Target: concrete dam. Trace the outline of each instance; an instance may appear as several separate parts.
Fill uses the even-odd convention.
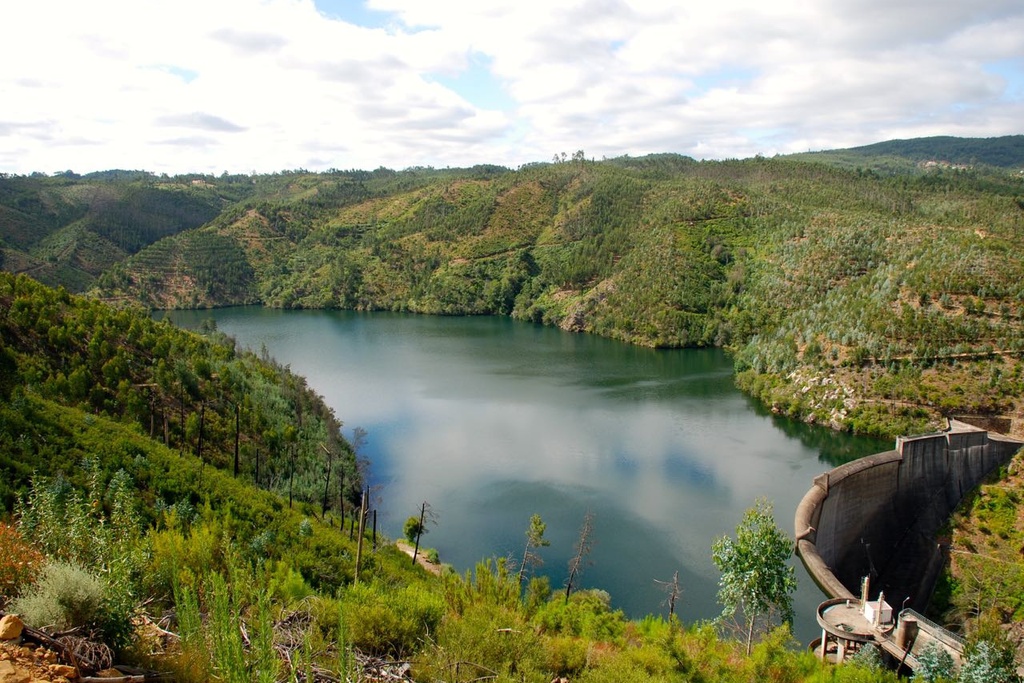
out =
[[[798,552],[810,576],[829,598],[857,599],[863,577],[869,577],[873,594],[883,590],[885,597],[898,610],[907,607],[924,612],[946,559],[943,547],[936,541],[938,533],[963,498],[997,468],[1008,463],[1024,442],[999,436],[961,422],[951,421],[948,431],[924,436],[898,438],[894,450],[858,459],[818,476],[796,510],[794,525]]]

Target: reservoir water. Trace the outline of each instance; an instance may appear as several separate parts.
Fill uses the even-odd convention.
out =
[[[817,474],[850,459],[892,447],[888,442],[858,438],[770,415],[734,388],[731,360],[719,350],[653,350],[501,318],[450,318],[381,313],[274,310],[248,307],[207,311],[174,311],[166,316],[183,327],[194,328],[209,318],[244,347],[268,353],[306,378],[336,412],[350,440],[356,427],[367,433],[359,455],[368,459],[380,525],[388,536],[400,538],[403,522],[427,500],[438,518],[422,541],[462,573],[484,557],[521,556],[530,515],[542,515],[551,545],[541,550],[542,568],[557,592],[587,511],[593,514],[593,547],[578,586],[609,591],[613,605],[632,617],[667,612],[667,595],[662,585],[678,571],[682,594],[676,609],[685,623],[717,617],[717,571],[710,558],[713,539],[733,532],[743,513],[761,496],[773,502],[777,524],[791,536],[795,507]],[[795,599],[797,638],[806,643],[817,635],[813,609],[823,598],[795,559],[799,587]]]

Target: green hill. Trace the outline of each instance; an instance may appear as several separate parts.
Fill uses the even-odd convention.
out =
[[[182,681],[365,680],[386,668],[392,680],[506,681],[547,682],[564,676],[583,681],[816,680],[821,666],[812,653],[796,649],[786,628],[771,631],[746,657],[743,643],[718,634],[714,626],[652,616],[633,623],[611,607],[606,592],[580,589],[567,598],[538,575],[525,588],[507,559],[486,560],[464,576],[446,569],[434,577],[368,528],[362,535],[353,528],[353,491],[360,487],[350,450],[339,439],[334,418],[294,375],[271,363],[237,351],[224,339],[201,337],[152,320],[141,310],[117,309],[40,285],[27,277],[1,274],[0,279],[0,505],[0,609],[19,612],[31,627],[75,631],[76,665],[85,676],[95,671],[110,644],[117,662],[140,664]],[[345,482],[341,504],[324,513],[319,493],[326,484],[323,451],[335,452],[335,486]],[[868,663],[830,670],[834,681],[896,680]],[[233,442],[240,440],[243,468],[233,472]],[[295,503],[281,475],[295,471]],[[260,448],[268,453],[258,476],[252,460]]]
[[[353,452],[340,435],[340,425],[330,409],[305,386],[305,381],[269,360],[237,352],[229,339],[208,339],[150,319],[142,310],[112,309],[96,301],[71,296],[64,290],[50,290],[26,277],[0,274],[0,361],[4,366],[0,398],[15,407],[29,396],[125,425],[183,455],[189,453],[211,466],[226,469],[263,488],[304,501],[322,502],[328,457],[333,458],[334,484],[346,487],[332,491],[327,507],[339,510],[339,499],[349,508],[361,487]],[[5,422],[0,431],[0,468],[7,473],[0,480],[0,511],[12,509],[17,496],[25,493],[33,472],[45,461],[47,473],[71,476],[79,465],[71,449],[62,448],[54,438],[32,436],[34,429],[29,419],[22,432]]]
[[[925,170],[938,167],[971,167],[982,165],[1018,171],[1024,168],[1024,134],[991,138],[963,138],[948,136],[939,136],[901,140],[893,140],[852,148],[790,155],[794,158],[818,161],[853,168],[871,168],[883,171],[909,171],[915,167]]]
[[[8,271],[28,274],[42,282],[80,292],[92,287],[95,278],[128,256],[163,237],[200,226],[218,215],[225,205],[251,188],[237,182],[221,189],[206,181],[193,178],[159,179],[141,172],[114,172],[81,177],[64,175],[49,177],[40,175],[0,177],[0,264]]]
[[[985,414],[1018,420],[1020,399],[1021,303],[1020,223],[1024,215],[1021,179],[1005,171],[942,169],[892,177],[785,158],[708,163],[662,154],[641,159],[535,165],[521,169],[416,170],[367,174],[293,174],[276,179],[280,191],[241,203],[201,228],[164,239],[110,270],[100,281],[99,296],[138,299],[154,307],[205,306],[258,302],[268,306],[397,310],[450,315],[504,315],[651,346],[724,346],[735,351],[740,384],[777,411],[840,428],[890,436],[933,428],[943,414]]]
[[[1019,161],[1022,136],[991,139],[929,138],[785,158],[703,162],[672,154],[527,165],[515,171],[499,167],[279,173],[267,176],[158,178],[121,171],[97,178],[7,178],[0,186],[5,266],[50,281],[61,278],[108,301],[135,301],[152,308],[200,307],[255,303],[267,306],[409,311],[447,315],[504,315],[656,347],[717,345],[734,351],[740,385],[776,411],[839,428],[884,435],[932,429],[945,414],[1000,416],[1020,434],[1022,305],[1021,222],[1024,218],[1024,178],[998,165]],[[97,229],[97,203],[73,198],[109,195],[106,229]],[[32,225],[51,226],[35,240]],[[946,160],[924,168],[920,161]]]

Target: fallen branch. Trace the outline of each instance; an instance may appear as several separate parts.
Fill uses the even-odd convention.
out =
[[[44,631],[32,628],[25,625],[22,631],[22,638],[43,646],[60,654],[75,670],[77,678],[81,679],[81,669],[72,649],[52,637]]]
[[[156,674],[130,675],[118,677],[95,677],[89,676],[79,678],[80,683],[148,683],[153,681],[166,680],[170,680],[173,678],[172,674],[166,673],[160,673]]]

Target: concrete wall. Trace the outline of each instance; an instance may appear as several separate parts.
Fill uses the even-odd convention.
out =
[[[819,476],[796,510],[795,525],[798,552],[813,579],[828,597],[858,598],[861,576],[872,576],[872,595],[884,589],[888,601],[896,607],[908,598],[907,605],[923,611],[943,564],[942,549],[935,543],[936,534],[963,497],[999,466],[1008,462],[1023,443],[992,435],[964,424],[957,424],[951,431],[927,436],[898,438],[895,450],[859,459]]]

